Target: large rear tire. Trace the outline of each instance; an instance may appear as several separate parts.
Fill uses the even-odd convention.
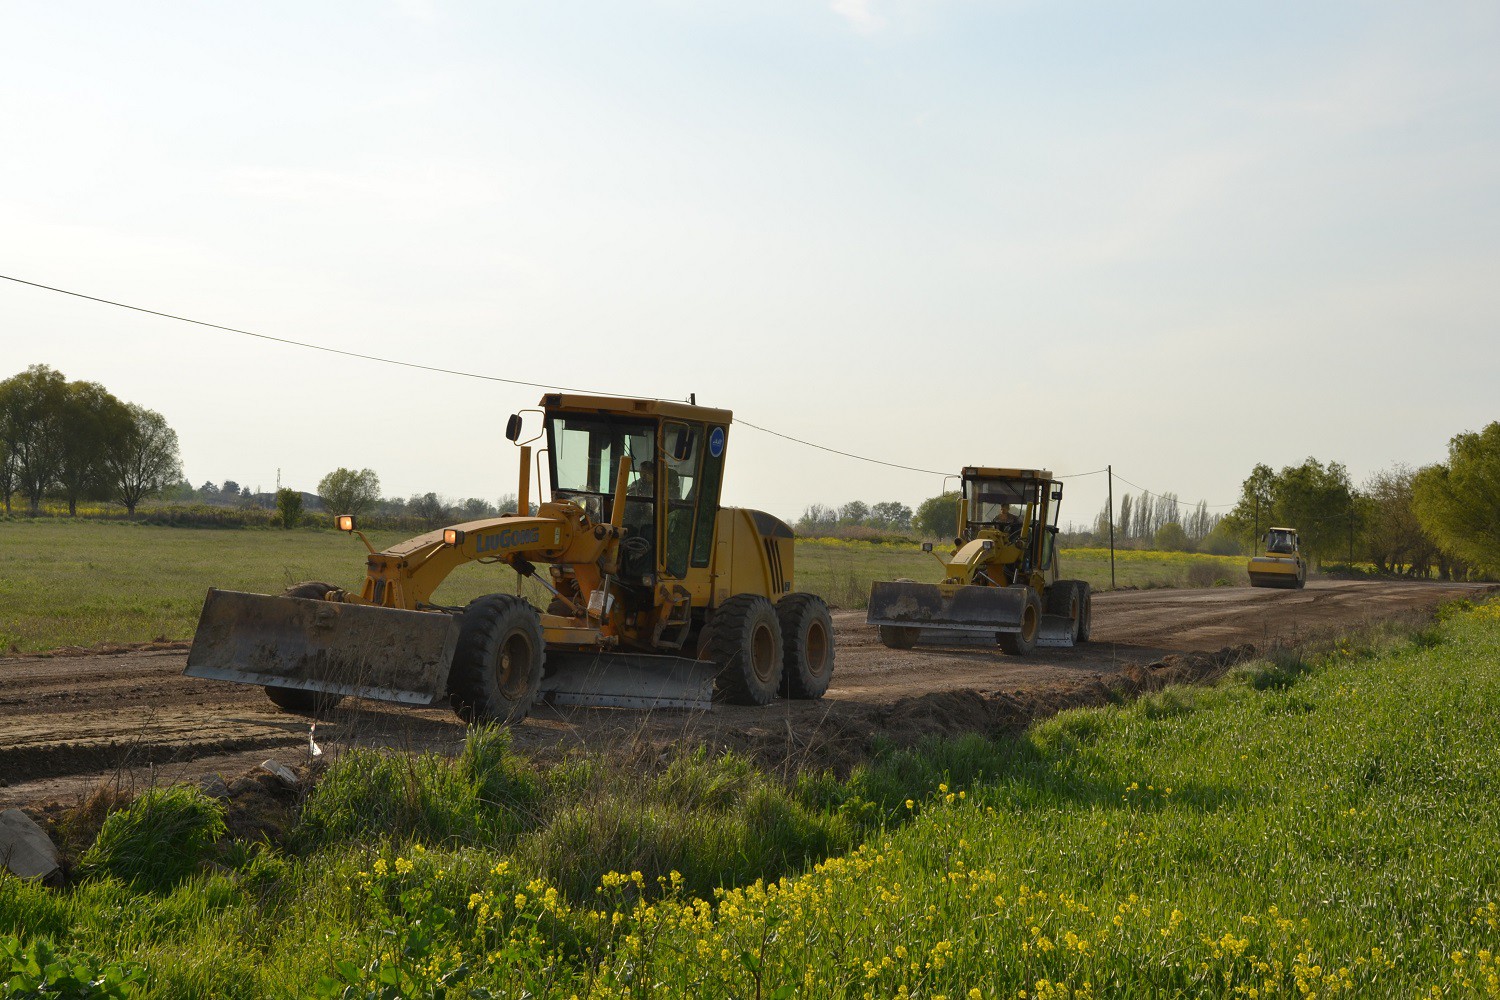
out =
[[[1025,601],[1021,615],[1020,631],[999,633],[998,639],[1001,649],[1008,654],[1019,656],[1030,655],[1035,649],[1041,622],[1042,608],[1040,597],[1029,586],[1021,585],[1026,591]]]
[[[784,654],[781,694],[798,699],[820,699],[829,687],[834,667],[834,648],[831,615],[822,599],[813,594],[795,593],[782,597],[775,607],[783,642]]]
[[[700,641],[701,656],[720,666],[715,689],[715,698],[737,704],[766,705],[773,701],[781,686],[784,660],[782,635],[774,606],[766,597],[744,594],[730,598],[717,608]]]
[[[263,687],[268,699],[283,710],[299,714],[318,715],[331,711],[343,700],[344,695],[302,689],[271,686]],[[286,589],[281,596],[318,600],[326,600],[329,594],[339,590],[335,585],[317,581],[304,581]]]
[[[538,694],[546,649],[538,613],[525,599],[512,595],[493,594],[475,599],[466,608],[460,620],[460,632],[450,673],[450,703],[460,718],[469,723],[487,722],[514,723],[526,717]]]

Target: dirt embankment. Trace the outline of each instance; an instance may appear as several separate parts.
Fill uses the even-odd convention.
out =
[[[1108,593],[1096,596],[1094,642],[1074,649],[1044,649],[1023,660],[978,646],[922,647],[905,652],[886,649],[858,611],[835,615],[836,673],[827,698],[816,702],[779,701],[768,708],[722,707],[707,713],[541,708],[513,731],[518,748],[543,761],[584,749],[659,757],[684,744],[734,748],[776,768],[829,767],[841,772],[866,756],[877,741],[907,746],[926,736],[1013,730],[1065,708],[1119,701],[1166,684],[1210,680],[1256,651],[1344,631],[1365,622],[1424,612],[1441,601],[1473,596],[1489,588],[1458,584],[1314,581],[1304,592],[1232,588]],[[307,719],[277,711],[258,688],[182,677],[185,655],[179,648],[0,659],[0,805],[80,798],[104,784],[127,792],[147,784],[244,773],[269,757],[294,766],[308,762],[310,737],[331,754],[355,745],[452,752],[459,747],[464,730],[450,712],[350,700],[312,733]]]

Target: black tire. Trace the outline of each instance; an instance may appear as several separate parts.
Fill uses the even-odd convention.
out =
[[[1076,645],[1081,627],[1082,608],[1081,581],[1061,580],[1052,584],[1046,591],[1045,608],[1048,615],[1064,617],[1069,620],[1068,640]]]
[[[700,638],[701,657],[717,664],[719,668],[715,692],[716,699],[738,704],[765,705],[773,701],[780,687],[783,670],[783,641],[775,609],[767,597],[745,594],[730,598],[717,609]]]
[[[780,692],[785,696],[798,699],[817,699],[822,697],[829,686],[834,667],[833,627],[828,609],[822,599],[813,594],[795,593],[782,597],[775,607],[784,647],[783,671]]]
[[[914,648],[920,640],[921,632],[921,627],[880,625],[879,630],[879,636],[882,643],[888,648],[900,650],[908,650]]]
[[[1035,649],[1041,622],[1042,606],[1040,598],[1029,586],[1017,585],[1025,589],[1025,601],[1021,616],[1021,627],[1019,632],[1003,632],[998,635],[999,644],[1002,650],[1010,655],[1023,656],[1030,655]]]
[[[1082,644],[1090,641],[1092,626],[1092,594],[1090,584],[1084,581],[1076,581],[1080,591],[1080,623],[1076,642]]]
[[[271,686],[263,687],[269,700],[283,710],[299,714],[318,715],[331,711],[344,699],[343,695],[302,689]],[[321,600],[340,589],[328,583],[316,581],[305,581],[287,588],[282,596]]]
[[[921,627],[878,625],[880,641],[888,648],[902,650],[908,650],[914,648],[920,640],[921,632]],[[915,583],[909,578],[899,578],[893,582],[900,583]]]
[[[471,601],[460,618],[460,630],[449,678],[450,702],[460,718],[469,723],[487,722],[514,723],[524,718],[537,698],[546,650],[539,615],[525,599],[514,595],[492,594]]]

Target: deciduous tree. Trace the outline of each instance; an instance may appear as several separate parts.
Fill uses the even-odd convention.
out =
[[[954,538],[958,532],[957,518],[960,495],[959,491],[948,491],[924,501],[919,505],[913,519],[913,528],[924,535],[946,539]]]
[[[122,444],[108,456],[106,462],[114,499],[122,503],[132,515],[143,500],[161,493],[181,480],[182,474],[177,435],[161,414],[135,404],[125,404],[130,423]]]
[[[343,514],[362,515],[373,509],[380,500],[380,483],[376,473],[368,467],[357,471],[341,467],[324,476],[319,482],[318,489],[326,510],[335,515]]]
[[[33,365],[21,373],[0,383],[0,429],[14,469],[15,490],[26,497],[31,514],[38,513],[43,496],[56,485],[62,457],[62,415],[68,392],[66,379],[61,373],[45,365]]]
[[[108,459],[122,447],[130,429],[131,417],[124,404],[98,383],[76,381],[68,384],[60,413],[59,459],[56,481],[71,516],[76,516],[79,499],[107,497],[109,492]]]
[[[1500,572],[1500,470],[1500,422],[1488,424],[1481,432],[1464,432],[1450,439],[1448,462],[1424,468],[1416,475],[1413,484],[1413,507],[1419,522],[1445,552],[1490,573]]]

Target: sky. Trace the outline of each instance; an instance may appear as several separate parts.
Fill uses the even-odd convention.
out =
[[[1442,460],[1449,437],[1500,417],[1500,7],[1491,2],[999,3],[899,0],[589,3],[0,3],[0,274],[278,337],[499,378],[718,405],[761,427],[896,464],[941,471],[978,463],[1086,474],[1113,464],[1118,495],[1134,486],[1230,505],[1253,464],[1342,461],[1356,482],[1384,467]],[[493,498],[515,491],[517,457],[502,428],[544,390],[385,365],[204,329],[0,280],[0,378],[40,362],[164,414],[179,434],[187,478],[311,490],[334,467],[374,468],[386,494]],[[925,499],[945,480],[821,452],[739,424],[732,431],[723,500],[795,519],[808,503]],[[1069,479],[1062,520],[1089,523],[1106,498],[1104,475]]]

